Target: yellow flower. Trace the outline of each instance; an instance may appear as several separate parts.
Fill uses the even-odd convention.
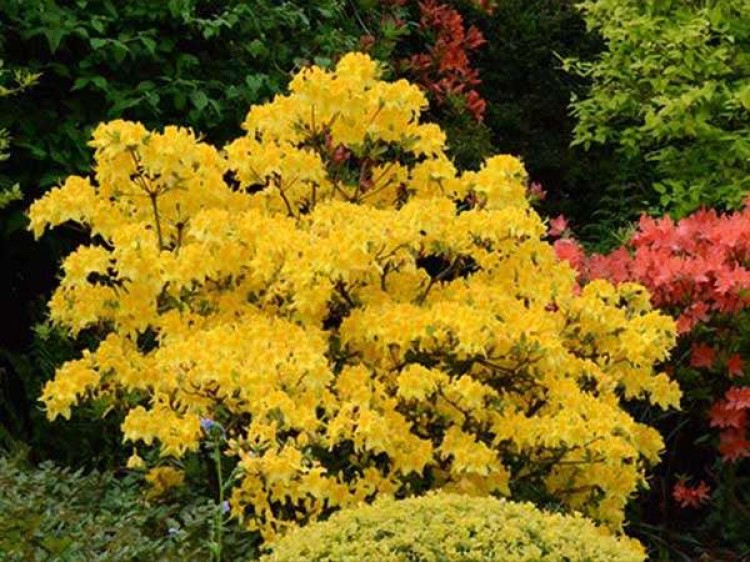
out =
[[[142,469],[146,466],[144,461],[135,450],[134,453],[127,459],[126,467],[130,469]]]
[[[510,494],[513,481],[531,480],[539,494],[619,528],[628,497],[644,482],[646,463],[657,462],[662,443],[657,432],[631,418],[620,400],[636,398],[667,408],[678,405],[680,389],[666,376],[653,371],[675,341],[674,323],[651,309],[641,287],[596,281],[578,292],[573,271],[544,239],[545,225],[525,199],[527,175],[519,159],[505,154],[489,158],[478,171],[460,172],[445,154],[445,132],[421,119],[427,99],[415,84],[380,81],[378,64],[362,52],[344,56],[334,70],[306,68],[293,79],[289,93],[248,111],[243,134],[220,151],[181,127],[150,131],[140,124],[119,120],[98,126],[93,135],[95,165],[92,178],[72,177],[30,207],[31,228],[37,237],[46,229],[73,220],[91,231],[91,239],[64,260],[60,284],[50,300],[50,320],[73,334],[92,327],[102,338],[98,346],[59,368],[40,396],[50,418],[70,417],[73,406],[92,397],[124,408],[123,437],[167,462],[197,451],[206,436],[199,419],[221,417],[227,443],[222,455],[235,457],[241,472],[231,494],[232,514],[269,538],[298,521],[312,520],[332,506],[345,507],[373,497],[414,494],[414,478],[429,475],[431,486],[473,495]],[[146,475],[156,494],[183,482],[182,472],[162,465]],[[135,452],[127,467],[146,465]]]
[[[184,473],[180,470],[168,466],[152,468],[146,475],[145,479],[152,486],[151,493],[155,496],[159,496],[163,494],[168,490],[182,485],[184,481]]]

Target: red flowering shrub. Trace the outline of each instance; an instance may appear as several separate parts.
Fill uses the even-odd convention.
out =
[[[379,9],[367,14],[369,32],[360,39],[360,47],[382,60],[390,61],[396,68],[397,74],[404,75],[427,91],[434,107],[447,107],[468,113],[477,123],[482,121],[487,104],[476,88],[481,82],[478,71],[471,65],[470,56],[487,41],[476,26],[466,27],[460,12],[448,4],[433,0],[379,0]],[[490,15],[494,6],[494,1],[477,0],[472,3],[475,8]]]
[[[421,85],[431,93],[439,104],[445,103],[450,97],[462,99],[467,111],[471,113],[477,121],[481,121],[485,112],[486,102],[475,88],[480,82],[478,71],[471,66],[469,55],[487,41],[475,26],[465,27],[460,13],[448,5],[432,0],[426,0],[418,3],[420,13],[419,26],[420,32],[432,38],[426,52],[412,55],[408,60],[407,67]]]
[[[747,410],[750,406],[750,387],[744,377],[742,356],[736,349],[739,345],[736,327],[728,319],[750,308],[750,206],[740,212],[722,215],[713,210],[702,210],[678,222],[668,217],[657,219],[643,216],[637,231],[625,246],[607,255],[592,255],[581,266],[582,275],[589,279],[604,278],[617,282],[638,281],[650,290],[655,305],[672,313],[677,320],[679,330],[690,343],[689,367],[709,372],[722,372],[717,386],[721,389],[729,385],[723,397],[716,400],[708,411],[710,426],[720,430],[719,451],[726,462],[750,456],[750,443],[747,439],[748,423]],[[721,331],[694,330],[701,324]]]
[[[663,430],[672,437],[667,443],[668,453],[675,461],[664,465],[675,474],[677,469],[705,475],[715,483],[714,501],[722,500],[733,513],[730,519],[744,522],[743,526],[750,526],[747,461],[741,461],[750,456],[750,370],[745,369],[750,357],[750,207],[749,203],[743,210],[729,214],[720,214],[713,210],[701,210],[679,221],[668,218],[642,217],[636,231],[623,246],[605,255],[586,255],[581,246],[571,238],[557,239],[555,246],[559,257],[568,261],[579,270],[581,284],[593,279],[604,278],[617,283],[635,280],[650,289],[653,304],[676,318],[680,337],[667,370],[673,372],[684,392],[683,408]],[[686,486],[684,477],[678,477],[671,496],[682,508],[702,506],[709,498],[709,488],[704,480],[696,487]],[[549,232],[552,237],[561,231],[562,222],[552,220]],[[673,482],[672,474],[666,479]]]

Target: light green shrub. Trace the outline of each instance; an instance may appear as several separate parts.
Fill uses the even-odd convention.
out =
[[[600,144],[614,148],[621,157],[620,168],[629,169],[632,185],[644,187],[649,204],[657,210],[683,216],[703,205],[737,208],[750,191],[750,24],[750,4],[745,0],[680,1],[650,0],[585,0],[581,5],[588,28],[602,36],[607,49],[595,60],[572,66],[593,82],[589,94],[573,102],[572,109],[577,121],[574,133],[575,143],[585,146]]]
[[[492,498],[439,493],[421,497],[398,501],[388,500],[336,513],[327,521],[296,529],[272,544],[265,560],[272,561],[563,561],[569,560],[642,561],[645,554],[639,543],[631,538],[614,536],[580,515],[566,515],[541,511],[529,503],[516,503]]]

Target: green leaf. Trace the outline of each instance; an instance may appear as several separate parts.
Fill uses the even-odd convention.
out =
[[[92,78],[91,79],[91,83],[92,83],[98,88],[102,90],[106,89],[108,84],[107,79],[102,76],[96,76]]]
[[[90,81],[90,77],[80,77],[75,80],[73,87],[72,86],[71,91],[76,91],[82,89],[88,85]]]
[[[108,113],[112,117],[119,117],[125,110],[138,105],[142,101],[142,97],[126,98],[121,99],[115,103],[113,105]]]
[[[249,96],[254,100],[257,96],[259,91],[263,85],[264,81],[264,75],[255,74],[251,75],[247,75],[245,78],[245,84],[247,85]]]
[[[141,41],[147,50],[152,56],[155,54],[157,45],[156,41],[149,37],[141,36]]]
[[[252,56],[259,57],[264,56],[269,52],[264,42],[258,39],[254,39],[248,46],[248,51]]]
[[[129,52],[128,48],[125,44],[120,41],[114,40],[111,41],[113,48],[113,56],[116,63],[118,64],[122,63]]]
[[[744,109],[750,110],[750,85],[745,85],[737,94],[737,98],[740,102]]]
[[[98,18],[93,18],[90,23],[92,28],[99,33],[104,33],[105,29],[105,25],[102,19]]]
[[[3,219],[3,237],[8,238],[13,234],[25,229],[29,223],[29,219],[24,212],[14,209],[13,211],[5,215]]]
[[[51,53],[55,53],[59,47],[60,44],[63,38],[66,34],[66,30],[61,27],[53,27],[45,30],[44,34],[48,42]]]
[[[173,95],[173,102],[176,109],[180,111],[184,110],[187,102],[187,98],[184,92],[178,89]]]
[[[208,104],[209,100],[205,93],[201,90],[193,92],[190,96],[191,100],[194,106],[198,111],[202,111],[206,106]]]

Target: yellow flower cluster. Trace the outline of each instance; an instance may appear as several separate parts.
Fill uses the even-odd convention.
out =
[[[346,509],[332,516],[329,520],[293,530],[270,545],[270,553],[263,559],[267,561],[644,561],[646,552],[637,541],[623,536],[614,536],[579,515],[566,515],[544,512],[530,504],[452,494],[438,493],[419,498],[396,501],[389,499],[379,500],[373,505]]]
[[[184,481],[184,473],[177,469],[167,466],[165,467],[157,467],[152,469],[146,474],[145,479],[152,486],[151,494],[158,496],[170,489],[182,485]]]
[[[626,501],[643,479],[645,464],[656,460],[663,442],[654,430],[635,421],[621,406],[622,398],[640,398],[665,407],[679,403],[678,386],[652,369],[674,343],[674,326],[668,318],[650,310],[644,289],[626,284],[617,289],[602,281],[578,289],[574,273],[542,238],[546,227],[525,199],[527,177],[519,160],[509,156],[491,157],[479,171],[458,173],[444,153],[445,137],[437,126],[419,122],[426,99],[415,85],[379,81],[377,64],[363,54],[346,55],[333,72],[309,68],[292,80],[290,94],[251,109],[244,124],[246,134],[220,151],[198,140],[191,131],[168,126],[162,134],[122,120],[101,125],[93,134],[96,162],[93,178],[73,177],[31,206],[31,228],[38,237],[48,227],[72,220],[89,228],[92,240],[65,259],[62,280],[50,302],[51,319],[73,333],[96,328],[100,346],[61,368],[41,396],[50,418],[69,417],[73,404],[92,396],[129,408],[123,426],[125,439],[160,449],[163,464],[197,450],[201,438],[200,417],[212,417],[229,430],[225,455],[237,457],[242,474],[230,501],[234,514],[269,537],[288,524],[381,495],[409,495],[435,488],[475,495],[512,494],[515,485],[528,486],[618,528]]]

